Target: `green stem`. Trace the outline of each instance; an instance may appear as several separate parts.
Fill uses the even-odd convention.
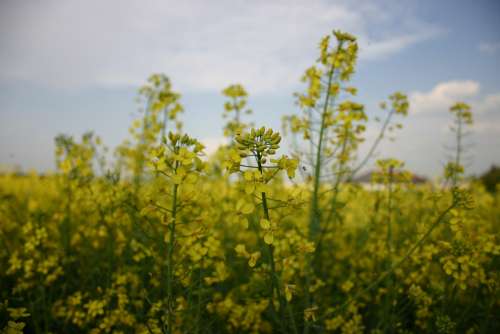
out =
[[[391,166],[389,169],[388,200],[388,207],[387,228],[386,245],[388,254],[387,259],[388,262],[387,266],[387,270],[391,270],[393,261],[392,257],[393,255],[393,242],[392,219],[392,215],[393,187],[393,169]],[[393,310],[392,306],[394,289],[394,278],[392,274],[387,275],[388,279],[387,285],[389,290],[386,296],[386,305],[389,321],[384,325],[389,327],[388,332],[393,332],[392,322],[393,314]]]
[[[294,334],[298,334],[298,330],[296,326],[293,311],[290,303],[287,302],[286,304],[286,308],[288,312],[289,320],[290,318],[290,323],[292,327],[292,331]]]
[[[316,270],[317,275],[319,270],[323,268],[322,261],[322,246],[323,238],[327,231],[331,221],[333,217],[338,217],[337,209],[336,207],[340,184],[342,179],[342,172],[346,164],[345,162],[341,161],[338,170],[338,175],[335,181],[334,189],[334,193],[330,205],[330,209],[326,220],[324,220],[324,227],[320,231],[317,241],[315,252],[313,254],[313,262],[317,271]],[[341,149],[340,155],[342,156],[345,154],[347,147],[347,140],[349,131],[346,126],[344,133],[344,138]]]
[[[168,112],[167,108],[164,108],[163,113],[163,121],[162,125],[161,132],[160,142],[165,137],[166,131],[167,126]]]
[[[392,117],[395,112],[394,110],[391,110],[386,118],[384,123],[381,129],[379,134],[367,154],[357,167],[353,169],[350,175],[349,180],[352,180],[356,173],[358,173],[366,164],[370,159],[375,152],[376,148],[377,148],[384,137],[384,135]]]
[[[269,263],[271,270],[271,298],[270,300],[273,304],[273,299],[274,291],[275,289],[277,294],[279,303],[280,325],[283,332],[286,333],[284,309],[285,301],[281,293],[280,284],[277,273],[275,264],[274,255],[274,246],[271,244],[268,245],[269,259]],[[266,194],[265,192],[261,192],[264,217],[270,222],[270,217]],[[261,161],[262,157],[258,152],[256,158],[258,166],[258,169],[261,175],[263,175],[263,169]]]
[[[321,174],[321,159],[323,151],[323,142],[325,135],[326,117],[330,103],[331,95],[331,87],[335,71],[335,62],[333,62],[328,73],[328,82],[326,88],[326,92],[325,101],[321,115],[321,124],[315,160],[314,170],[313,189],[311,203],[309,227],[309,236],[311,240],[315,241],[320,231],[319,195],[319,191]],[[312,269],[314,257],[308,255],[308,262],[307,264],[308,268],[305,283],[305,289],[306,307],[309,308],[312,304],[311,297],[309,293],[311,268]],[[309,332],[309,324],[306,322],[303,333],[308,334]],[[341,41],[337,47],[337,52],[341,49],[342,45]]]
[[[173,288],[174,262],[173,256],[175,240],[175,236],[177,209],[177,202],[178,184],[174,184],[172,187],[172,205],[171,209],[172,213],[172,220],[170,225],[170,231],[168,251],[167,289],[167,329],[167,333],[173,333],[172,329],[173,319],[172,315],[173,311]],[[173,173],[177,171],[178,164],[177,162]]]
[[[321,116],[321,124],[315,161],[314,172],[313,190],[311,206],[309,232],[310,236],[314,241],[320,230],[319,206],[319,202],[318,198],[321,174],[321,159],[323,151],[323,142],[325,135],[325,128],[326,116],[331,98],[330,88],[332,84],[335,68],[333,64],[328,75],[328,81],[326,95],[322,113]]]
[[[201,308],[202,301],[201,297],[202,298],[201,294],[202,290],[202,272],[204,263],[203,258],[201,260],[200,267],[198,271],[197,287],[198,289],[196,299],[197,297],[196,304],[196,314],[195,333],[199,333],[201,332],[200,328],[202,307]]]
[[[143,124],[141,136],[139,143],[136,148],[136,150],[140,150],[141,152],[136,157],[136,164],[134,174],[134,190],[137,195],[142,181],[142,176],[144,168],[145,158],[144,153],[141,151],[143,150],[146,145],[147,141],[146,132],[149,131],[150,126],[148,122],[149,113],[150,113],[151,98],[148,98],[145,109],[143,120]]]
[[[453,177],[453,187],[457,187],[459,177],[458,176],[459,174],[458,169],[460,164],[462,148],[461,141],[462,143],[462,119],[459,115],[457,119],[458,124],[456,138],[457,143],[456,152],[455,163]]]

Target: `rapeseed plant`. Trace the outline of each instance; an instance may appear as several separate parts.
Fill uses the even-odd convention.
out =
[[[401,160],[377,159],[371,181],[378,186],[366,189],[350,181],[371,161],[384,139],[402,126],[396,118],[408,115],[409,103],[405,94],[397,92],[381,105],[384,115],[380,131],[364,156],[358,156],[369,119],[362,104],[353,100],[358,90],[348,84],[355,70],[358,48],[355,36],[337,30],[321,40],[317,62],[304,73],[305,92],[294,95],[302,113],[286,117],[284,128],[292,133],[292,156],[279,154],[285,143],[280,133],[266,127],[252,128],[248,106],[248,93],[239,83],[224,88],[224,134],[231,142],[207,158],[202,143],[182,132],[180,95],[166,75],[154,74],[138,92],[143,114],[130,127],[131,138],[117,148],[115,162],[106,160],[106,149],[98,136],[87,132],[80,140],[63,134],[56,138],[56,173],[0,174],[0,329],[6,333],[381,333],[393,332],[470,333],[497,333],[500,329],[497,315],[500,309],[499,193],[486,192],[480,184],[464,182],[464,133],[473,120],[469,105],[458,103],[450,108],[455,120],[456,149],[445,172],[449,187],[411,184],[412,177]]]

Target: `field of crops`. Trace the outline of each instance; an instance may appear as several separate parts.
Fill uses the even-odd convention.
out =
[[[487,192],[481,184],[467,181],[464,177],[462,131],[473,123],[473,111],[463,102],[450,106],[450,121],[455,123],[456,149],[439,183],[415,184],[404,163],[393,159],[376,160],[373,154],[381,149],[386,138],[402,129],[399,120],[408,113],[408,98],[402,93],[394,93],[381,107],[387,116],[380,121],[380,134],[364,156],[359,153],[368,120],[363,105],[349,100],[357,91],[348,84],[354,72],[358,49],[355,37],[337,31],[320,41],[317,61],[303,74],[304,91],[296,94],[297,112],[283,119],[283,130],[253,125],[244,87],[235,84],[222,91],[228,102],[221,109],[226,123],[222,126],[229,143],[207,157],[202,144],[182,130],[182,118],[190,118],[166,75],[153,75],[139,93],[145,108],[130,128],[130,138],[117,148],[112,159],[98,136],[88,132],[81,139],[60,135],[56,139],[57,172],[49,174],[0,175],[0,328],[7,333],[456,333],[500,333],[500,192]],[[370,187],[353,182],[361,171],[374,164]]]

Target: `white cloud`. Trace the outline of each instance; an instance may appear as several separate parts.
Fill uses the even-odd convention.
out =
[[[500,134],[500,92],[494,94],[484,95],[480,93],[480,85],[477,81],[465,80],[463,81],[452,81],[440,83],[428,92],[414,92],[410,94],[410,107],[413,113],[417,113],[442,115],[446,115],[451,105],[459,101],[465,101],[470,105],[473,113],[474,123],[472,127],[476,133],[487,134]],[[445,133],[449,132],[449,123],[445,122],[441,124],[441,132]]]
[[[474,122],[473,129],[479,133],[486,134],[493,134],[499,138],[500,132],[500,93],[496,93],[477,99],[473,106],[477,112],[474,116]]]
[[[443,30],[435,28],[430,28],[403,35],[375,41],[364,41],[363,37],[360,38],[361,46],[361,51],[360,58],[370,60],[372,59],[385,58],[402,50],[410,46],[438,36],[442,34]],[[363,45],[367,45],[364,48]]]
[[[201,140],[201,142],[205,147],[204,151],[208,157],[209,156],[216,152],[219,147],[228,143],[227,138],[223,137],[208,137],[210,138],[205,138]]]
[[[450,81],[437,84],[430,92],[414,92],[410,94],[410,108],[414,113],[435,112],[447,111],[452,104],[458,101],[470,101],[472,97],[476,97],[480,90],[480,85],[478,82],[470,80],[466,80],[462,81]]]
[[[368,61],[391,56],[407,47],[439,35],[440,30],[411,16],[394,1],[387,5],[365,1],[358,2],[313,0],[309,1],[182,1],[52,1],[39,2],[32,1],[4,3],[0,11],[0,76],[5,80],[15,79],[58,87],[78,87],[96,85],[140,85],[151,72],[164,72],[171,76],[176,86],[183,90],[217,90],[233,81],[243,82],[253,94],[278,89],[295,84],[303,70],[316,58],[315,48],[321,36],[333,29],[342,29],[356,34],[360,38],[361,61]]]
[[[500,42],[481,42],[478,47],[481,52],[489,54],[494,54],[500,51]]]
[[[473,127],[475,131],[483,134],[487,133],[491,133],[499,135],[500,133],[500,122],[483,121],[479,121],[474,123]]]
[[[480,100],[477,104],[477,110],[480,112],[495,112],[499,114],[500,114],[500,93],[496,93],[496,94],[487,95],[484,99]]]

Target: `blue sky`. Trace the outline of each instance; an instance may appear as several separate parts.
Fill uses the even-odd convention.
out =
[[[59,133],[78,135],[91,129],[102,137],[108,146],[113,147],[126,138],[128,125],[137,115],[136,90],[152,72],[163,72],[171,77],[175,89],[181,92],[186,112],[183,117],[187,132],[207,143],[209,150],[222,141],[222,101],[220,91],[230,83],[239,82],[248,88],[254,123],[280,128],[281,115],[297,113],[292,94],[302,88],[299,79],[304,69],[316,59],[316,49],[319,39],[333,29],[343,29],[358,36],[360,44],[359,62],[353,83],[360,90],[357,100],[365,104],[370,116],[380,115],[377,103],[398,89],[410,95],[411,113],[403,122],[405,129],[398,133],[396,143],[386,142],[379,148],[378,157],[395,157],[406,161],[409,169],[433,177],[440,173],[451,137],[447,127],[450,123],[448,108],[453,101],[464,100],[472,105],[476,121],[470,137],[471,148],[469,173],[480,173],[494,163],[500,164],[500,3],[496,1],[238,1],[43,1],[5,1],[0,2],[0,165],[18,165],[25,169],[34,168],[41,171],[53,169],[53,138]],[[376,132],[376,124],[368,128],[368,142]]]

